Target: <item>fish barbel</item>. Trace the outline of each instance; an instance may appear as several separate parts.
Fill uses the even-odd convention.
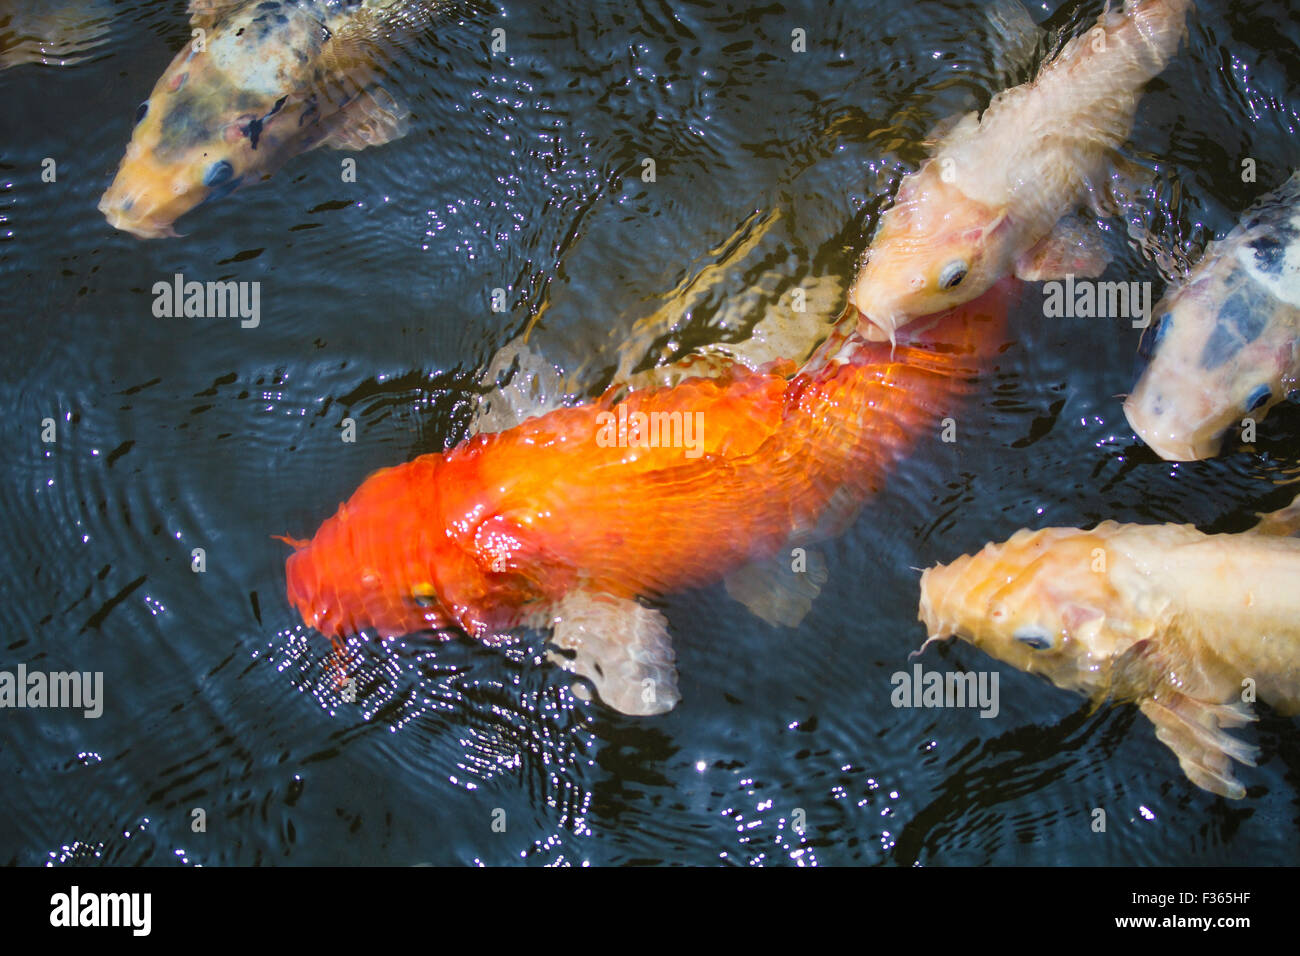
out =
[[[819,574],[793,571],[789,548],[833,534],[847,522],[861,501],[884,484],[893,462],[952,410],[986,359],[996,353],[1010,292],[1002,286],[941,320],[925,334],[935,347],[900,346],[891,360],[889,346],[839,334],[798,375],[789,361],[756,372],[740,366],[717,378],[697,378],[554,411],[370,476],[309,541],[286,540],[297,548],[286,563],[287,597],[308,625],[335,639],[365,630],[384,636],[451,627],[490,643],[518,626],[553,627],[553,644],[576,655],[560,663],[593,682],[603,701],[626,714],[662,713],[674,707],[678,694],[666,618],[637,600],[727,578],[728,590],[769,621],[796,624],[820,588]]]
[[[1256,749],[1225,732],[1253,720],[1251,689],[1284,715],[1300,711],[1300,553],[1300,497],[1294,505],[1266,517],[1250,532],[1206,535],[1190,525],[1133,525],[1107,521],[1088,531],[1070,528],[1022,529],[1005,542],[927,570],[922,574],[919,616],[932,640],[954,634],[1008,665],[1043,676],[1061,688],[1082,692],[1096,702],[1134,702],[1155,725],[1157,737],[1174,751],[1187,777],[1201,788],[1232,798],[1243,798],[1246,789],[1233,776],[1231,760],[1253,765]]]
[[[1191,0],[1130,0],[1122,12],[1107,10],[1092,30],[1071,40],[1030,82],[998,93],[981,116],[973,112],[949,121],[921,169],[905,177],[890,208],[884,213],[862,263],[850,300],[860,314],[860,331],[869,338],[893,338],[895,330],[916,319],[972,299],[1010,272],[1025,280],[1099,275],[1106,263],[1098,232],[1070,214],[1086,202],[1103,215],[1104,192],[1121,146],[1129,136],[1142,88],[1165,67],[1179,46]]]
[[[1125,414],[1140,438],[1166,460],[1192,460],[1212,457],[1220,451],[1226,431],[1250,419],[1256,422],[1300,385],[1300,172],[1295,172],[1287,182],[1252,206],[1224,238],[1210,245],[1190,274],[1152,310],[1156,318],[1143,335],[1142,352],[1150,361],[1124,405]]]
[[[175,236],[174,221],[195,207],[270,176],[293,156],[322,145],[353,151],[390,142],[406,133],[408,111],[378,82],[376,70],[403,37],[415,35],[447,3],[394,0],[190,0],[194,36],[158,80],[149,98],[137,108],[134,130],[114,180],[98,204],[110,224],[144,239]]]

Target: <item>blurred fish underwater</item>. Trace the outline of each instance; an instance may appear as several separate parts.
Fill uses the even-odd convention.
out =
[[[0,6],[0,70],[28,64],[41,64],[49,66],[69,66],[87,60],[96,49],[107,41],[114,15],[114,4],[109,0],[48,0],[39,4],[28,0],[5,0]]]
[[[1007,318],[1007,338],[945,427],[924,428],[848,530],[823,545],[827,580],[796,629],[764,623],[710,582],[648,599],[670,621],[683,706],[641,719],[577,698],[536,631],[500,648],[417,635],[346,640],[341,660],[284,599],[284,547],[269,534],[314,529],[371,474],[555,408],[593,401],[612,385],[677,385],[687,373],[808,358],[844,305],[860,257],[904,177],[925,163],[939,122],[983,108],[1097,23],[1102,2],[1034,3],[1035,43],[1002,30],[996,6],[974,2],[434,5],[432,18],[360,48],[365,67],[331,103],[372,102],[406,131],[370,149],[281,149],[268,167],[239,167],[271,143],[290,104],[268,86],[226,121],[198,124],[232,152],[188,159],[185,175],[218,179],[143,225],[151,241],[114,227],[100,210],[135,136],[158,133],[170,111],[139,105],[200,88],[196,72],[169,90],[196,25],[184,2],[82,3],[0,6],[0,270],[4,283],[2,593],[13,613],[0,671],[102,673],[102,716],[62,707],[4,709],[0,862],[15,864],[949,865],[1293,863],[1300,848],[1300,751],[1293,721],[1263,705],[1238,736],[1261,753],[1244,800],[1228,802],[1170,771],[1168,750],[1131,708],[1098,709],[957,641],[926,653],[926,668],[1000,674],[998,718],[961,708],[892,707],[890,682],[917,644],[918,571],[1028,527],[1192,523],[1205,532],[1236,532],[1294,499],[1300,412],[1279,400],[1248,441],[1233,431],[1216,458],[1167,463],[1137,438],[1123,414],[1142,334],[1126,317],[1046,317],[1043,283],[1024,284]],[[1179,49],[1142,92],[1120,155],[1143,182],[1095,226],[1109,261],[1101,280],[1151,283],[1153,303],[1295,167],[1300,25],[1286,3],[1198,4]],[[234,306],[256,295],[259,322],[247,325]],[[1092,808],[1108,809],[1109,834],[1090,830]],[[240,177],[251,187],[202,203]]]
[[[1151,359],[1125,402],[1126,416],[1141,438],[1161,456],[1171,460],[1193,460],[1217,455],[1231,429],[1240,429],[1243,435],[1300,386],[1300,173],[1295,173],[1275,191],[1266,195],[1243,214],[1242,221],[1220,240],[1211,244],[1193,270],[1155,306],[1139,353]]]

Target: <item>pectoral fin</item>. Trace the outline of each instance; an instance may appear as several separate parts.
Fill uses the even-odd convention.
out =
[[[401,138],[409,129],[409,112],[381,86],[372,86],[358,91],[350,102],[326,121],[326,133],[316,145],[357,151]]]
[[[1300,534],[1300,495],[1291,504],[1281,509],[1270,513],[1259,515],[1260,520],[1251,531],[1258,534],[1274,536],[1295,536]]]
[[[1040,281],[1063,278],[1068,275],[1085,278],[1094,278],[1105,270],[1109,257],[1096,225],[1071,215],[1059,221],[1051,234],[1038,243],[1016,261],[1015,274],[1024,281]]]
[[[328,69],[337,73],[354,73],[359,69],[369,69],[393,60],[396,54],[414,43],[424,31],[457,6],[447,0],[361,0],[343,25],[335,29],[322,53],[322,61]]]
[[[1101,182],[1090,182],[1087,192],[1087,208],[1098,218],[1123,217],[1127,219],[1135,212],[1140,211],[1147,199],[1152,196],[1156,188],[1156,169],[1136,161],[1117,151],[1111,151],[1106,166],[1106,179]]]
[[[992,62],[1006,80],[1005,86],[1015,86],[1028,79],[1033,67],[1040,43],[1044,37],[1044,31],[1037,26],[1020,0],[995,0],[984,12],[988,28],[987,42],[992,56]]]
[[[220,20],[235,9],[246,4],[247,0],[189,0],[188,10],[192,27],[206,30],[210,29]]]
[[[930,129],[922,141],[922,145],[932,150],[949,139],[963,139],[972,134],[978,129],[979,121],[979,111],[970,111],[965,113],[959,112],[949,115],[937,121]]]
[[[1240,727],[1256,719],[1249,706],[1239,700],[1240,686],[1236,673],[1225,670],[1213,656],[1197,656],[1187,645],[1166,634],[1137,642],[1114,663],[1112,674],[1114,696],[1137,702],[1142,712],[1154,723],[1158,739],[1174,751],[1187,778],[1205,790],[1233,799],[1245,797],[1245,789],[1233,776],[1232,760],[1253,766],[1258,749],[1228,734],[1225,729]]]
[[[469,436],[504,431],[530,418],[541,415],[563,406],[568,397],[562,372],[549,362],[521,336],[512,340],[497,351],[487,369],[480,378],[480,384],[488,389],[480,400],[468,430]]]
[[[1186,776],[1199,787],[1232,799],[1242,799],[1247,792],[1232,773],[1232,759],[1254,767],[1258,749],[1225,733],[1224,727],[1239,727],[1255,719],[1245,704],[1212,704],[1190,698],[1174,691],[1139,701],[1140,710],[1155,724],[1157,738],[1174,751]]]
[[[321,69],[327,80],[317,92],[329,102],[348,101],[331,119],[326,134],[317,144],[341,149],[358,150],[390,142],[406,134],[409,112],[378,81],[386,66],[408,52],[431,25],[458,6],[448,0],[361,0],[343,24],[334,29],[320,55]]]
[[[565,597],[554,609],[552,643],[572,656],[548,650],[548,660],[592,682],[601,701],[622,713],[638,716],[663,714],[673,709],[680,698],[673,652],[665,615],[630,599],[575,590]]]
[[[749,563],[725,578],[727,593],[761,619],[775,626],[796,627],[805,617],[828,577],[827,565],[820,553],[810,549],[796,548],[791,555],[780,554],[776,559]]]

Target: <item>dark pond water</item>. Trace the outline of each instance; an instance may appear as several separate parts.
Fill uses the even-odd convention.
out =
[[[926,651],[926,667],[1000,671],[1001,714],[892,708],[889,680],[925,636],[916,620],[917,569],[1031,526],[1115,520],[1192,521],[1209,530],[1243,529],[1253,512],[1284,505],[1299,463],[1300,408],[1283,406],[1266,421],[1254,446],[1196,465],[1163,464],[1134,439],[1116,398],[1131,387],[1138,333],[1117,320],[1046,320],[1032,285],[1011,318],[1012,343],[980,384],[952,445],[925,440],[845,536],[826,547],[831,580],[798,630],[768,627],[714,586],[667,597],[684,700],[668,717],[635,720],[574,699],[562,674],[538,664],[540,637],[504,651],[419,637],[355,646],[359,699],[344,701],[328,676],[329,642],[303,628],[285,601],[281,533],[309,534],[368,473],[463,438],[490,358],[540,315],[530,344],[598,390],[639,319],[676,308],[684,348],[738,336],[728,305],[749,296],[757,311],[794,284],[824,282],[841,295],[874,221],[936,121],[1032,74],[989,39],[979,5],[938,0],[767,4],[584,1],[512,3],[441,22],[395,60],[388,83],[413,111],[408,137],[357,155],[357,182],[341,182],[340,154],[322,149],[297,158],[272,179],[182,219],[183,238],[145,242],[112,230],[95,208],[127,143],[136,106],[190,35],[183,3],[85,4],[110,25],[89,59],[71,66],[18,65],[0,72],[1,435],[0,590],[7,616],[0,667],[103,672],[104,715],[24,710],[0,712],[0,862],[148,864],[1242,864],[1295,863],[1300,845],[1300,746],[1294,722],[1268,712],[1243,734],[1263,749],[1259,768],[1241,768],[1250,798],[1230,803],[1195,788],[1132,707],[1100,709],[956,644]],[[1274,1],[1203,5],[1184,51],[1142,99],[1131,156],[1157,172],[1157,191],[1129,211],[1149,250],[1186,258],[1293,167],[1300,100],[1300,14]],[[175,275],[262,282],[262,322],[154,317],[152,286]],[[1166,279],[1121,225],[1110,222],[1111,278]],[[1101,4],[1047,2],[1031,12],[1057,38],[1090,25]],[[1257,159],[1260,186],[1240,182],[1241,158]],[[339,441],[344,417],[356,419],[357,442]],[[491,311],[493,288],[507,289],[508,311]],[[807,53],[791,52],[793,29],[807,30]],[[656,158],[657,181],[642,182],[642,158]],[[1107,833],[1089,827],[1096,807],[1108,811]],[[490,51],[495,27],[506,29],[507,52]],[[43,159],[56,160],[57,182],[42,182]],[[204,548],[206,571],[191,570],[191,549]],[[56,420],[57,442],[41,441],[45,418]]]

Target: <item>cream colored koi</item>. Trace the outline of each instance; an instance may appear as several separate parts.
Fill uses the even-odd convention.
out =
[[[895,330],[916,319],[973,299],[1009,272],[1027,280],[1100,274],[1106,262],[1097,233],[1070,214],[1085,204],[1101,215],[1108,211],[1106,191],[1119,148],[1129,136],[1143,86],[1162,71],[1179,46],[1191,0],[1130,0],[1122,12],[1106,11],[1091,30],[1071,40],[1030,82],[999,93],[980,117],[974,111],[950,123],[919,170],[905,178],[891,207],[884,212],[849,299],[858,310],[864,336],[894,339]]]
[[[1256,528],[1239,534],[1206,534],[1189,525],[1132,525],[1106,521],[1089,531],[1067,528],[1019,531],[1008,540],[923,572],[919,615],[932,640],[954,634],[1002,662],[1045,677],[1059,687],[1084,693],[1098,704],[1106,700],[1134,703],[1155,724],[1157,737],[1174,751],[1186,776],[1203,789],[1232,798],[1245,797],[1245,788],[1233,775],[1232,760],[1253,766],[1257,749],[1226,732],[1255,719],[1250,706],[1257,696],[1284,714],[1300,713],[1300,539],[1300,502],[1264,518]]]

